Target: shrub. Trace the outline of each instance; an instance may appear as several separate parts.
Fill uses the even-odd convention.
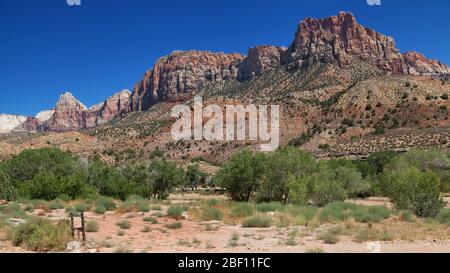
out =
[[[259,228],[267,228],[271,226],[272,221],[269,217],[261,215],[254,215],[256,216],[249,217],[242,220],[242,226],[246,228],[254,227]]]
[[[76,212],[80,213],[90,211],[91,207],[91,205],[87,204],[76,204],[74,208],[75,208]]]
[[[130,229],[131,227],[131,223],[129,221],[125,220],[122,221],[117,223],[118,224],[116,225],[122,229]]]
[[[148,203],[144,201],[142,201],[137,204],[137,210],[140,212],[148,212],[150,211],[150,207]]]
[[[80,215],[73,206],[69,206],[65,208],[65,211],[67,215],[72,216],[78,216]]]
[[[151,231],[151,228],[149,226],[145,226],[141,232],[146,233],[147,233]]]
[[[172,229],[181,229],[183,227],[183,223],[181,222],[174,222],[170,224],[167,224],[166,226],[167,228]]]
[[[256,209],[261,212],[271,212],[280,211],[284,208],[283,204],[282,204],[278,202],[271,202],[269,203],[261,203],[256,205]]]
[[[48,206],[50,210],[57,210],[62,209],[64,208],[64,204],[59,200],[55,200],[51,202]]]
[[[156,218],[152,217],[147,217],[143,218],[144,223],[145,222],[149,222],[153,224],[157,224],[158,223]]]
[[[391,214],[390,210],[388,208],[380,206],[369,207],[348,203],[340,202],[332,203],[326,206],[322,210],[319,215],[319,219],[322,223],[329,222],[334,223],[339,222],[343,222],[349,219],[354,219],[358,222],[363,223],[373,223],[380,222],[381,220],[389,218]]]
[[[292,206],[287,208],[287,212],[294,217],[295,217],[295,223],[297,224],[306,226],[315,219],[318,210],[316,207],[306,206]]]
[[[327,244],[337,244],[339,241],[339,239],[337,235],[329,231],[328,231],[323,234],[319,236],[319,239],[323,241]]]
[[[99,206],[103,207],[107,210],[105,211],[113,211],[116,209],[116,205],[114,201],[114,199],[106,197],[101,197],[95,201],[95,205],[96,207]]]
[[[218,206],[220,203],[220,201],[216,199],[211,199],[207,201],[207,206],[211,207]]]
[[[21,225],[13,232],[13,245],[18,246],[23,245],[32,251],[43,252],[54,250],[64,250],[67,244],[71,239],[69,225],[65,222],[59,222],[56,226],[48,220],[42,219],[34,219],[29,222]]]
[[[438,221],[443,224],[450,225],[450,209],[443,209],[437,216]]]
[[[98,232],[99,228],[99,226],[97,222],[95,221],[88,221],[86,225],[86,232],[93,233]]]
[[[241,217],[239,218],[251,216],[254,214],[254,208],[251,204],[245,203],[238,203],[238,204],[232,207],[230,214],[234,217]]]
[[[11,181],[10,177],[5,172],[0,169],[0,200],[6,200],[10,201],[15,199],[17,196],[17,192]]]
[[[444,206],[444,202],[440,196],[440,179],[435,173],[428,171],[423,172],[415,168],[409,168],[389,174],[388,191],[389,197],[391,198],[396,208],[404,210],[412,210],[417,216],[424,217],[433,217],[437,215]]]
[[[94,212],[97,214],[104,214],[106,213],[106,209],[104,205],[96,205]]]
[[[216,208],[212,208],[208,207],[210,208],[205,208],[202,213],[202,215],[201,217],[203,221],[220,220],[224,219],[223,218],[223,214],[222,211]]]
[[[402,210],[404,211],[400,211],[398,217],[399,215],[399,220],[407,222],[413,222],[414,220],[414,216],[412,212],[408,210]]]
[[[167,211],[167,216],[171,217],[175,217],[176,218],[181,217],[184,211],[184,209],[180,206],[174,205],[176,206],[170,206]]]

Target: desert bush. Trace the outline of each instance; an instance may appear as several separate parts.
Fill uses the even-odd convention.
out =
[[[150,207],[148,203],[149,202],[143,201],[139,201],[141,202],[138,202],[136,206],[138,211],[141,212],[148,212],[150,211]]]
[[[114,199],[106,197],[101,197],[95,201],[95,205],[96,207],[100,206],[105,208],[106,211],[113,211],[116,209],[116,205],[114,201]]]
[[[69,225],[65,222],[59,222],[56,226],[48,220],[42,219],[33,219],[27,223],[20,225],[17,229],[13,231],[13,245],[18,246],[22,245],[31,250],[31,251],[44,252],[55,250],[64,250],[66,245],[71,239]]]
[[[172,217],[181,217],[184,211],[184,209],[180,206],[176,205],[174,206],[170,206],[167,211],[167,216]]]
[[[324,243],[329,244],[337,244],[339,242],[339,238],[338,235],[330,231],[327,231],[319,236],[318,239],[322,240]]]
[[[60,200],[55,200],[50,203],[49,204],[48,206],[50,210],[56,210],[63,209],[64,207],[64,205],[62,201]]]
[[[224,216],[222,211],[216,208],[206,207],[208,208],[204,208],[202,213],[201,218],[203,221],[220,220],[222,220]]]
[[[248,203],[238,203],[231,208],[230,215],[234,217],[241,217],[239,218],[251,216],[254,214],[254,206]]]
[[[421,171],[415,168],[409,168],[390,172],[385,176],[388,195],[392,200],[397,209],[413,211],[417,216],[424,217],[433,217],[437,215],[444,206],[444,202],[440,196],[440,180],[437,175],[430,171]]]
[[[268,217],[263,215],[256,215],[254,216],[253,216],[243,219],[241,223],[244,228],[256,227],[257,228],[265,228],[270,227],[272,222],[271,218]]]
[[[376,206],[372,207],[362,206],[354,204],[342,202],[338,202],[336,203],[332,203],[324,207],[318,216],[320,221],[323,223],[328,222],[334,223],[339,222],[343,222],[350,218],[355,220],[361,223],[371,223],[380,222],[381,220],[389,218],[391,214],[390,210],[388,208],[380,206]]]
[[[281,211],[284,207],[284,205],[278,202],[272,202],[268,203],[260,203],[256,205],[256,209],[261,212],[270,212]]]
[[[450,225],[450,209],[443,209],[437,216],[437,220],[441,223],[443,224]]]
[[[147,217],[143,218],[144,223],[145,222],[149,222],[153,224],[157,224],[158,222],[156,218],[152,217]]]
[[[174,222],[170,224],[166,224],[166,226],[165,224],[166,228],[171,229],[181,229],[183,227],[183,223],[181,222]]]
[[[299,225],[303,225],[306,226],[310,224],[315,218],[317,214],[318,209],[316,207],[308,206],[291,206],[287,208],[287,212],[294,217],[295,217],[295,223]]]
[[[122,220],[124,221],[121,221],[116,224],[119,228],[124,229],[130,229],[131,227],[131,223],[128,221],[126,220]]]
[[[151,231],[151,228],[149,226],[145,226],[142,230],[141,232],[143,233],[147,233]]]
[[[96,205],[94,211],[96,214],[100,214],[102,215],[106,213],[106,211],[107,211],[105,206],[100,204],[101,205]]]
[[[212,207],[218,206],[220,203],[220,201],[216,199],[211,199],[206,202],[207,206]]]
[[[90,204],[86,204],[82,203],[80,204],[76,204],[74,207],[76,212],[80,213],[84,212],[83,213],[91,210],[92,206]]]
[[[99,226],[97,222],[95,221],[88,221],[86,224],[86,232],[93,233],[98,232],[99,228]]]
[[[402,210],[404,211],[400,211],[398,215],[399,219],[400,220],[406,222],[413,222],[414,220],[414,216],[412,212],[408,210]]]

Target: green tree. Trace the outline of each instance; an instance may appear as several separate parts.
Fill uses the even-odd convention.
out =
[[[444,202],[440,196],[440,178],[434,173],[430,171],[422,171],[414,167],[411,167],[406,169],[398,170],[394,172],[387,173],[385,177],[388,195],[396,207],[396,208],[404,210],[412,210],[417,215],[423,217],[433,217],[437,215],[444,206]]]
[[[170,193],[175,187],[180,186],[185,182],[185,176],[183,168],[178,168],[175,164],[168,162],[165,159],[161,160],[153,161],[150,165],[150,175],[149,179],[148,184],[149,189],[151,189],[152,198],[165,199],[168,197]]]
[[[231,197],[232,200],[240,202],[243,201],[249,201],[255,192],[259,190],[264,173],[266,162],[266,156],[261,153],[254,154],[250,151],[244,150],[233,155],[230,160],[221,170],[216,176],[214,180],[219,181],[219,185],[226,189],[227,194]]]
[[[188,186],[193,190],[196,190],[200,185],[204,185],[206,182],[206,173],[202,172],[198,164],[192,164],[194,165],[189,165],[186,171],[186,175],[187,177],[186,181]]]
[[[11,182],[11,180],[7,173],[0,169],[0,199],[9,201],[14,200],[17,196],[17,192],[15,188]]]
[[[292,183],[297,180],[301,181],[305,177],[315,173],[317,169],[317,163],[314,157],[309,153],[300,150],[291,146],[279,149],[268,157],[266,166],[266,170],[258,197],[259,201],[267,201],[265,202],[276,201],[286,203],[290,202],[290,190],[293,186]],[[312,189],[307,189],[309,193]]]

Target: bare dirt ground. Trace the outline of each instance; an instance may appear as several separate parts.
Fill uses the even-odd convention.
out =
[[[415,222],[406,222],[393,218],[372,225],[364,224],[340,225],[344,230],[336,244],[327,244],[318,238],[321,233],[334,226],[329,224],[311,227],[305,226],[292,227],[248,228],[243,228],[240,223],[228,220],[204,222],[199,220],[189,211],[184,214],[185,219],[179,220],[184,225],[179,229],[171,229],[166,226],[177,221],[164,215],[165,211],[169,205],[161,205],[161,210],[153,210],[147,213],[126,213],[108,212],[104,215],[99,215],[92,212],[86,212],[87,221],[96,221],[99,226],[98,232],[88,233],[86,245],[82,247],[81,252],[96,253],[130,252],[139,253],[223,253],[246,253],[250,252],[273,253],[299,253],[310,252],[343,253],[450,253],[450,227],[429,223],[419,220]],[[354,235],[362,230],[370,232],[378,230],[391,233],[393,238],[383,241],[357,241]],[[170,197],[172,204],[198,202],[213,198],[209,196],[190,194]],[[0,234],[0,252],[27,252],[24,248],[13,247],[5,238],[5,234]],[[384,205],[391,206],[387,199],[376,198],[361,200],[351,200],[350,202],[367,205]],[[54,221],[66,218],[65,210],[56,210],[43,216]],[[122,229],[116,224],[124,220],[129,221],[131,225],[130,229]],[[157,223],[148,223],[143,220],[147,217],[157,218]],[[38,210],[33,214],[39,214]]]

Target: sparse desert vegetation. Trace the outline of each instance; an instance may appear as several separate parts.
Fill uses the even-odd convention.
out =
[[[80,168],[78,157],[55,150],[38,150],[21,155],[31,162],[25,166],[17,158],[0,164],[2,183],[7,186],[0,190],[9,203],[0,207],[0,237],[10,245],[1,251],[66,251],[67,243],[77,239],[70,236],[69,215],[79,216],[82,211],[87,219],[86,229],[89,242],[85,248],[94,247],[102,252],[129,251],[177,251],[194,248],[199,251],[244,251],[248,249],[267,252],[276,251],[313,252],[368,251],[365,247],[368,242],[382,242],[386,251],[397,251],[395,246],[410,251],[423,251],[423,242],[428,242],[430,251],[443,251],[450,240],[450,215],[444,192],[447,188],[450,166],[449,154],[440,150],[415,150],[401,155],[385,152],[374,154],[364,161],[336,160],[319,161],[306,152],[289,147],[270,154],[261,154],[244,151],[236,155],[214,175],[207,179],[224,189],[225,193],[212,193],[204,183],[202,176],[197,176],[198,184],[192,181],[196,176],[179,168],[161,162],[156,165],[140,166],[120,174],[120,169],[129,167],[109,167],[94,160],[89,163],[97,167]],[[33,180],[41,181],[40,165],[45,165],[53,190],[44,188]],[[180,181],[163,190],[159,183],[175,178]],[[90,177],[111,179],[109,183],[91,182]],[[169,172],[164,175],[146,176],[158,170]],[[51,163],[42,159],[48,156],[55,158]]]

